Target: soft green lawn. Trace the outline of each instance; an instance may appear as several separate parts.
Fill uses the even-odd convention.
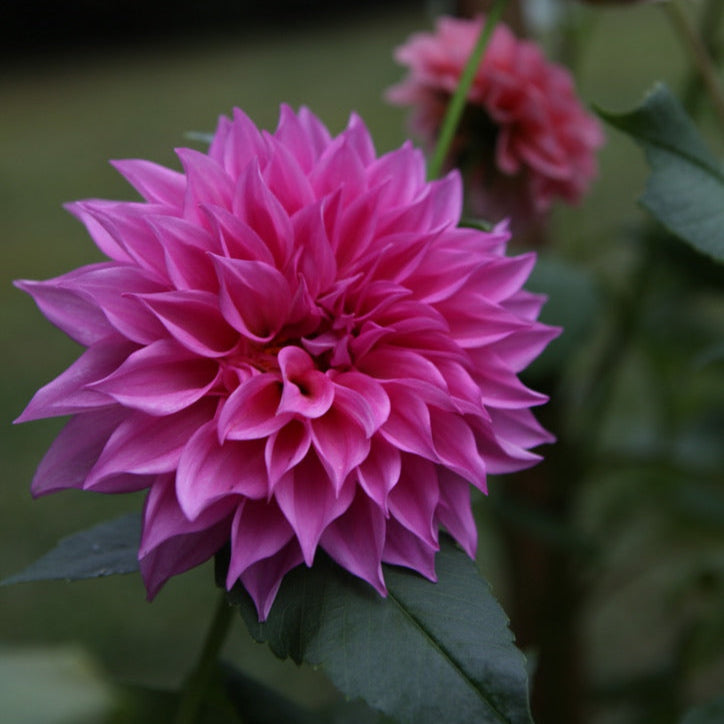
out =
[[[69,492],[32,502],[27,489],[35,466],[60,426],[59,421],[10,426],[36,388],[62,371],[77,355],[79,350],[43,319],[29,299],[10,286],[12,278],[47,278],[100,258],[81,226],[60,207],[63,202],[86,197],[130,198],[132,193],[107,163],[108,158],[140,157],[174,165],[173,146],[186,145],[185,131],[212,131],[218,115],[240,105],[263,127],[274,127],[280,102],[308,105],[337,132],[353,109],[366,119],[380,150],[389,150],[404,139],[403,113],[384,104],[381,91],[401,76],[391,57],[391,49],[413,31],[430,25],[422,10],[386,16],[258,37],[251,32],[215,43],[190,38],[130,52],[50,59],[0,74],[0,323],[3,357],[0,396],[3,423],[0,444],[4,469],[0,516],[0,576],[10,575],[45,551],[61,536],[142,504],[138,496],[108,498]],[[76,642],[89,649],[113,676],[163,685],[176,683],[193,661],[215,600],[211,568],[206,566],[168,584],[151,606],[146,603],[138,576],[79,583],[32,584],[0,589],[0,644]],[[651,8],[599,12],[581,66],[580,87],[585,100],[616,111],[632,106],[654,79],[679,79],[681,58],[662,16]],[[633,145],[613,133],[601,159],[602,176],[586,206],[558,212],[556,223],[562,246],[574,256],[591,257],[612,238],[622,223],[637,216],[634,201],[644,179],[644,165]],[[319,696],[303,677],[317,677],[313,671],[297,674],[248,640],[239,627],[226,652],[247,669],[304,699]]]

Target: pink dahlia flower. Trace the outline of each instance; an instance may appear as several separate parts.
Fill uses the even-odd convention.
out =
[[[580,199],[597,170],[595,151],[603,142],[602,132],[595,118],[583,108],[576,95],[573,81],[568,71],[560,66],[547,62],[537,45],[530,41],[518,40],[505,25],[497,25],[468,94],[468,103],[448,161],[450,165],[461,168],[466,177],[471,210],[490,219],[512,218],[513,228],[546,212],[556,196],[573,203]],[[404,81],[388,90],[387,97],[392,103],[413,106],[411,125],[430,147],[435,143],[449,101],[480,33],[482,18],[470,20],[442,17],[437,20],[435,33],[417,33],[395,51],[396,60],[409,68],[409,75]]]
[[[385,595],[382,561],[409,567],[432,579],[440,525],[473,557],[477,533],[470,510],[469,483],[485,491],[486,474],[520,469],[537,461],[530,448],[550,439],[528,409],[545,399],[522,385],[516,376],[557,332],[535,321],[543,299],[521,290],[534,262],[533,256],[504,257],[507,232],[502,225],[492,233],[460,228],[461,186],[458,174],[428,184],[422,154],[408,145],[378,158],[363,122],[353,115],[347,128],[334,139],[313,114],[284,107],[275,133],[260,132],[242,111],[221,118],[208,154],[179,148],[182,173],[138,159],[113,164],[143,196],[143,202],[84,201],[69,205],[108,259],[45,282],[19,281],[49,319],[87,349],[68,370],[37,393],[19,420],[73,415],[38,467],[32,486],[35,496],[71,487],[110,493],[148,489],[139,559],[149,597],[170,577],[199,564],[230,543],[227,587],[241,580],[265,619],[285,573],[302,563],[310,567],[319,548]]]

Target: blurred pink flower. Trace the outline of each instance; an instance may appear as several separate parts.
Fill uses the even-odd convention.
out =
[[[497,25],[468,94],[468,103],[448,159],[449,166],[460,167],[465,177],[472,212],[496,221],[511,216],[513,232],[524,222],[544,214],[557,196],[571,203],[579,201],[597,170],[595,151],[603,142],[602,132],[596,119],[583,108],[576,95],[572,78],[567,70],[546,60],[536,43],[517,39],[505,25]],[[392,103],[412,106],[411,126],[430,148],[434,145],[448,104],[479,34],[483,18],[469,20],[442,17],[437,20],[435,33],[416,33],[394,53],[398,62],[409,67],[409,75],[404,81],[388,90],[387,97]]]
[[[545,398],[525,388],[516,377],[558,331],[536,322],[543,299],[520,289],[534,264],[534,256],[504,257],[508,233],[503,225],[491,233],[458,228],[462,190],[458,173],[427,183],[422,155],[408,144],[378,158],[364,123],[355,115],[335,139],[311,112],[283,107],[276,132],[260,132],[240,110],[221,118],[208,154],[178,148],[183,173],[137,159],[113,163],[142,196],[143,202],[82,201],[69,206],[110,261],[92,264],[46,282],[18,281],[49,319],[87,349],[68,370],[38,392],[18,420],[73,415],[40,464],[31,488],[36,496],[71,487],[111,493],[148,489],[139,559],[150,597],[170,578],[208,559],[229,541],[228,588],[240,579],[265,619],[285,573],[302,562],[310,566],[319,548],[385,596],[381,561],[410,567],[432,580],[440,525],[473,557],[477,538],[469,501],[469,483],[485,491],[487,474],[526,468],[539,458],[528,449],[551,439],[528,410]]]

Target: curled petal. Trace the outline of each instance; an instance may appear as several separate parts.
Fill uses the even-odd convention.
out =
[[[281,397],[281,382],[276,374],[266,373],[252,376],[240,384],[224,403],[218,421],[218,432],[220,442],[226,439],[243,440],[261,438],[276,432],[292,419],[291,413],[277,413]]]
[[[308,418],[318,418],[325,414],[331,406],[334,399],[335,389],[334,385],[325,374],[316,369],[310,356],[300,347],[288,346],[279,351],[278,361],[284,383],[284,387],[278,409],[278,413],[295,413]]]

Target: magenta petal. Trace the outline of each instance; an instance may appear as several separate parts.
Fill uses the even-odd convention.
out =
[[[111,163],[148,202],[162,204],[177,209],[181,209],[186,185],[186,180],[183,174],[146,160],[132,159],[111,161]]]
[[[246,590],[254,601],[260,621],[266,620],[284,576],[291,570],[303,562],[303,557],[296,540],[291,540],[281,551],[267,559],[262,560],[252,565],[241,574],[241,580]]]
[[[173,337],[188,350],[198,355],[209,357],[220,357],[226,355],[238,344],[239,338],[238,332],[225,321],[220,312],[217,297],[209,292],[185,290],[148,295],[141,298],[143,302],[157,317]]]
[[[388,496],[389,509],[392,517],[430,546],[437,547],[437,529],[433,519],[439,500],[439,487],[436,469],[434,464],[422,458],[411,455],[403,455],[400,479]]]
[[[350,472],[366,458],[370,449],[370,442],[363,429],[351,418],[340,409],[333,407],[325,415],[312,421],[311,426],[313,443],[318,455],[328,474],[335,491],[339,491]]]
[[[291,292],[285,278],[273,267],[263,262],[227,259],[220,257],[213,257],[221,287],[220,296],[220,306],[222,314],[228,323],[248,338],[257,342],[268,342],[275,336],[287,318],[291,302]]]
[[[121,244],[97,218],[94,212],[116,207],[119,203],[106,201],[88,200],[64,205],[64,208],[81,221],[98,248],[108,257],[118,262],[131,262],[132,258],[123,244]]]
[[[282,395],[278,409],[278,413],[296,413],[307,418],[318,418],[325,414],[331,406],[335,396],[335,386],[325,374],[317,370],[310,356],[303,349],[293,346],[283,347],[278,354],[278,361],[284,383]]]
[[[161,423],[158,418],[139,412],[132,413],[115,429],[88,478],[84,487],[94,489],[106,478],[123,473],[146,474],[157,474],[175,470],[184,447],[195,431],[213,417],[215,409],[215,402],[202,400],[192,407],[165,417]]]
[[[126,406],[153,415],[169,415],[188,407],[203,397],[215,383],[219,375],[218,364],[213,360],[197,357],[172,340],[159,340],[133,353],[113,372],[105,378],[92,384],[91,388],[107,395]]]
[[[411,391],[400,385],[385,385],[390,400],[391,408],[390,416],[380,430],[385,439],[402,451],[410,452],[431,459],[435,459],[436,455],[433,444],[430,418],[430,414],[426,404],[416,395]]]
[[[193,520],[212,504],[223,498],[265,498],[269,491],[268,479],[264,458],[264,441],[229,441],[219,444],[215,421],[210,421],[196,431],[184,448],[178,463],[176,478],[176,491],[180,507],[188,519]]]
[[[387,530],[385,544],[382,559],[385,563],[407,567],[419,573],[433,582],[437,581],[434,565],[434,558],[439,546],[423,540],[393,519],[387,522]]]
[[[85,346],[89,346],[111,335],[114,331],[104,314],[90,299],[74,290],[62,285],[63,277],[42,282],[26,280],[15,281],[15,286],[31,295],[41,312],[55,325],[75,341]]]
[[[369,375],[349,371],[337,374],[332,377],[335,387],[335,404],[364,429],[367,437],[371,437],[388,419],[390,412],[390,403],[389,398],[383,386]]]
[[[95,344],[82,354],[80,358],[63,373],[36,393],[26,408],[15,422],[24,422],[37,419],[77,413],[115,404],[113,399],[102,393],[87,388],[88,385],[106,376],[120,365],[136,347],[124,340],[111,337]]]
[[[474,435],[470,427],[463,418],[458,415],[439,410],[435,410],[431,417],[434,444],[440,463],[464,477],[477,487],[484,490],[486,483],[486,470],[484,461],[477,447]]]
[[[319,540],[326,526],[348,508],[354,495],[354,486],[345,484],[337,496],[325,471],[314,454],[310,452],[305,459],[280,479],[274,490],[274,497],[285,516],[294,530],[307,565],[311,567]]]
[[[240,384],[224,403],[218,421],[218,429],[219,439],[243,440],[261,438],[277,431],[293,418],[289,413],[277,413],[281,397],[281,382],[275,373],[263,373],[251,377]]]
[[[231,531],[231,553],[225,586],[230,589],[238,578],[254,563],[277,554],[294,538],[294,531],[274,501],[269,502],[246,500],[239,505],[233,521]]]
[[[280,478],[304,458],[311,444],[311,431],[308,423],[297,420],[291,420],[285,426],[273,433],[267,438],[265,450],[265,458],[270,489],[272,489]]]
[[[200,206],[210,204],[230,208],[233,191],[233,183],[231,178],[218,163],[208,156],[192,149],[180,148],[175,150],[183,165],[187,180],[186,196],[184,202],[184,217],[190,221],[201,221],[203,218]]]
[[[234,195],[233,212],[262,238],[268,246],[278,268],[283,269],[291,254],[293,238],[292,227],[288,214],[280,202],[264,181],[258,163],[254,160],[245,170],[238,180]]]
[[[477,545],[477,528],[473,517],[470,500],[470,487],[467,481],[453,472],[439,466],[438,474],[440,489],[440,498],[438,507],[436,511],[436,518],[447,530],[471,558],[475,557]]]
[[[325,529],[320,542],[321,547],[339,564],[350,572],[368,582],[383,596],[387,596],[381,565],[382,552],[384,547],[386,526],[385,517],[380,508],[363,493],[358,493],[348,509]]]
[[[31,489],[33,496],[38,496],[69,488],[81,488],[85,485],[88,475],[100,456],[109,438],[128,413],[117,406],[110,409],[85,413],[72,418],[57,437],[41,461],[33,478]]]
[[[222,503],[208,509],[193,522],[186,519],[178,505],[174,492],[173,477],[168,474],[157,478],[148,495],[144,511],[143,533],[139,549],[139,559],[141,572],[150,600],[154,597],[168,578],[190,569],[208,560],[222,547],[229,537],[230,524],[234,508]]]
[[[398,449],[389,443],[380,435],[376,435],[371,440],[370,452],[366,458],[357,468],[357,474],[359,483],[369,497],[387,514],[388,510],[388,499],[389,493],[398,482],[401,470],[401,455]]]

